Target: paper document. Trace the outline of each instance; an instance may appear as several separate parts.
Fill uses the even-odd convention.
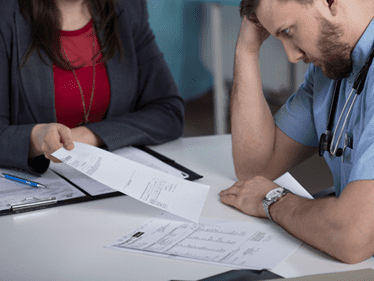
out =
[[[27,173],[15,170],[4,169],[0,169],[0,173],[4,173],[9,174],[45,185],[47,188],[37,188],[13,181],[4,178],[0,178],[0,210],[10,210],[10,204],[25,202],[27,198],[45,199],[55,197],[57,201],[67,200],[72,198],[85,197],[86,195],[61,178],[53,172],[49,170],[40,177],[37,177]]]
[[[309,199],[314,199],[312,195],[310,195],[306,189],[288,172],[287,172],[275,180],[273,181],[277,184],[288,189],[293,193],[301,197],[303,197]]]
[[[81,143],[75,142],[75,148],[70,151],[62,148],[54,152],[52,155],[75,169],[97,181],[140,201],[194,222],[198,221],[201,212],[209,189],[209,186],[188,181],[170,174],[143,165],[127,159],[96,147]]]
[[[105,247],[106,248],[174,258],[184,259],[229,266],[233,268],[262,269],[272,269],[296,250],[301,245],[301,241],[292,236],[275,224],[264,224],[205,218],[201,217],[198,224],[185,221],[167,213],[163,213],[152,219],[115,242]]]
[[[101,195],[110,193],[118,191],[89,177],[83,174],[77,170],[64,163],[56,163],[50,162],[50,169],[65,177],[85,191],[92,196]],[[182,172],[175,168],[165,163],[153,156],[137,148],[133,147],[125,147],[112,152],[113,153],[120,156],[136,162],[165,172],[176,176],[182,178],[187,178],[188,176],[186,173]]]
[[[70,181],[86,192],[92,196],[100,195],[105,194],[116,192],[116,190],[93,179],[83,174],[77,170],[68,165],[64,163],[55,163],[51,162],[49,168]]]

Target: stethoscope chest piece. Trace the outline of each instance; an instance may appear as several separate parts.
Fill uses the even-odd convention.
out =
[[[326,134],[327,132],[321,135],[319,142],[319,156],[321,156],[321,158],[326,150],[327,152],[331,143],[331,136],[328,135],[330,134]]]
[[[319,156],[321,156],[322,157],[325,151],[329,151],[330,149],[332,137],[331,136],[331,132],[327,132],[326,130],[326,133],[322,134],[319,141]],[[340,148],[338,148],[334,154],[331,155],[333,156],[340,157],[344,153],[344,149]]]

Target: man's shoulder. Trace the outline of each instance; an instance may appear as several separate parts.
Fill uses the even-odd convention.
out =
[[[310,63],[308,67],[308,72],[309,72],[314,76],[321,76],[326,78],[328,77],[325,77],[322,70],[319,66],[315,65],[312,63]]]
[[[322,70],[319,66],[315,65],[312,63],[310,63],[304,77],[304,86],[309,85],[307,86],[311,88],[310,90],[314,92],[316,90],[318,91],[321,87],[325,87],[325,85],[331,83],[331,79],[327,78],[324,74]]]

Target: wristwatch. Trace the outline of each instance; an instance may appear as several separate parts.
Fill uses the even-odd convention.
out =
[[[291,191],[283,187],[278,187],[268,192],[263,200],[263,205],[268,218],[272,221],[274,221],[273,220],[270,215],[269,209],[270,205],[271,205],[277,201],[282,197],[286,195],[286,194],[290,192]]]

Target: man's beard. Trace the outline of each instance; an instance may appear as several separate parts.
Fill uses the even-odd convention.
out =
[[[325,76],[331,79],[342,79],[348,77],[352,71],[353,67],[352,68],[351,52],[352,50],[349,44],[340,42],[339,39],[341,37],[342,33],[339,27],[333,24],[327,20],[321,17],[321,35],[318,40],[317,44],[318,44],[321,54],[322,59],[319,65],[324,73]]]

